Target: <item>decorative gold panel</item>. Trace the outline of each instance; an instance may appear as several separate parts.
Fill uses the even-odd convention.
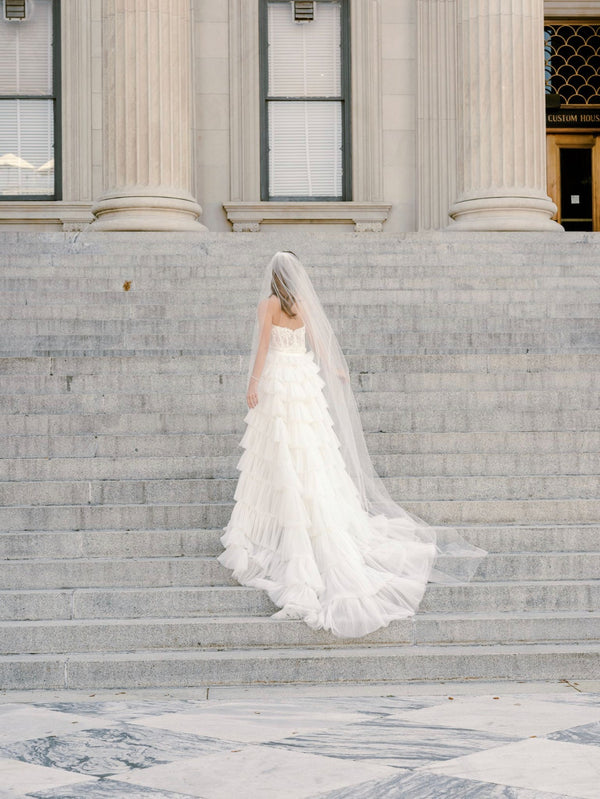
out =
[[[560,95],[561,105],[600,105],[600,22],[588,23],[573,23],[558,22],[545,25],[546,93]]]

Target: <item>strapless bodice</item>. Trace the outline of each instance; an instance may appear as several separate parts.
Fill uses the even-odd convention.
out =
[[[291,353],[302,353],[306,352],[305,339],[305,327],[303,326],[294,330],[293,329],[272,324],[270,346],[272,350],[280,352]]]

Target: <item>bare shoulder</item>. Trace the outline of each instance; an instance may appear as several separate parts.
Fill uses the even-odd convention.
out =
[[[268,310],[277,310],[280,306],[280,300],[274,295],[272,295],[267,298],[260,301],[258,308],[263,311]]]
[[[280,309],[280,300],[275,296],[271,295],[271,296],[261,301],[258,306],[258,314],[260,319],[270,318],[272,321],[275,315]]]

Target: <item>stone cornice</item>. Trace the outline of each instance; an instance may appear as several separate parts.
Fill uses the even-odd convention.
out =
[[[391,204],[371,202],[249,202],[237,201],[223,204],[234,232],[258,232],[262,223],[275,223],[298,224],[304,223],[329,224],[354,224],[355,232],[381,232],[391,209]]]
[[[600,17],[600,8],[597,0],[545,0],[544,5],[544,13],[546,17],[566,17],[570,18],[583,17]]]
[[[42,225],[59,227],[66,231],[80,230],[86,227],[94,218],[91,212],[91,202],[37,201],[30,201],[13,200],[0,202],[0,228],[4,225],[15,225],[22,224],[30,226]]]

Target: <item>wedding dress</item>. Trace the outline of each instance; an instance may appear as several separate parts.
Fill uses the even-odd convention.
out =
[[[247,429],[240,444],[245,449],[237,466],[240,472],[232,515],[221,542],[227,547],[219,559],[240,583],[265,590],[273,602],[286,610],[284,616],[301,618],[313,629],[325,628],[340,637],[360,637],[394,620],[412,615],[422,598],[435,555],[435,544],[413,540],[399,541],[387,537],[377,517],[370,517],[361,507],[358,492],[346,470],[323,393],[323,383],[311,352],[305,349],[305,327],[294,330],[273,325],[267,361],[261,377],[258,405],[246,414]]]
[[[324,629],[342,638],[360,637],[416,612],[429,581],[448,582],[470,579],[485,552],[469,544],[449,528],[441,538],[434,527],[394,503],[376,475],[369,458],[348,377],[346,363],[301,265],[277,254],[269,266],[270,271],[277,257],[292,270],[284,274],[301,308],[304,326],[295,329],[272,324],[267,355],[258,386],[258,404],[247,412],[233,512],[221,538],[225,551],[217,557],[239,583],[265,590],[273,603],[282,609],[275,617],[301,619],[312,629]],[[444,556],[459,567],[444,570]],[[255,328],[253,354],[256,350],[258,324]],[[307,349],[307,332],[313,345]]]

